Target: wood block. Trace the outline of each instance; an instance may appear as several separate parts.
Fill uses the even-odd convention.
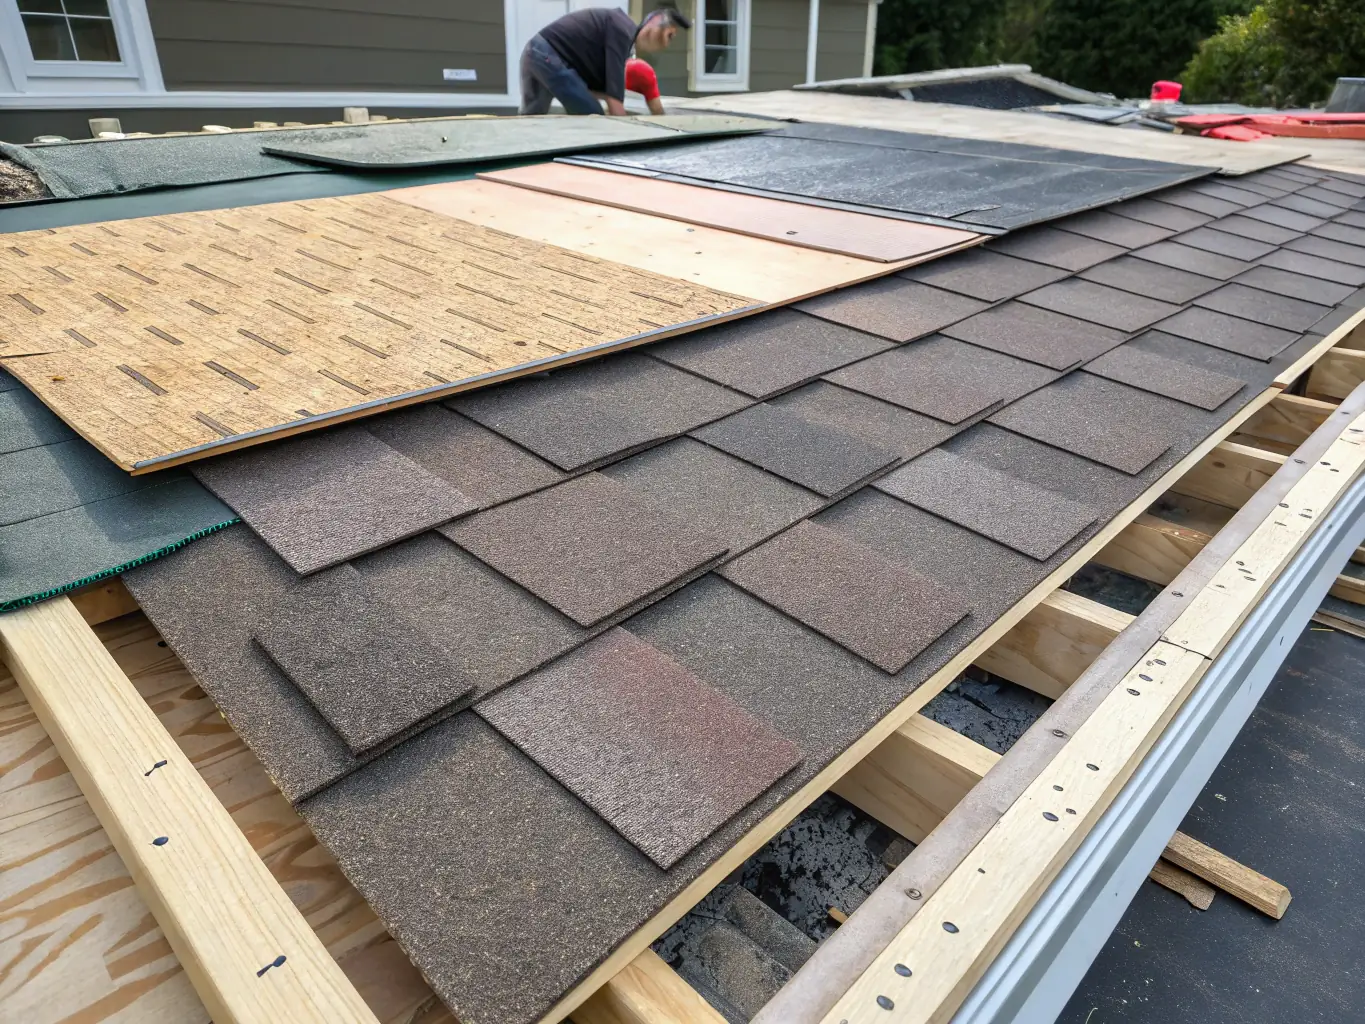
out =
[[[1286,887],[1184,834],[1177,830],[1163,853],[1163,857],[1175,865],[1207,881],[1277,920],[1282,918],[1292,898]]]
[[[1139,516],[1094,557],[1093,562],[1150,582],[1165,585],[1171,582],[1212,538],[1208,534],[1181,526],[1145,513]]]
[[[1284,463],[1286,456],[1229,441],[1223,441],[1173,486],[1172,491],[1232,508],[1240,508]]]
[[[1200,910],[1208,910],[1216,894],[1215,888],[1189,872],[1172,864],[1164,858],[1159,858],[1148,877],[1153,881],[1184,897],[1190,904]]]
[[[1053,699],[1058,698],[1079,677],[1110,641],[1132,621],[1133,616],[1059,589],[1051,594],[975,662],[978,666]]]
[[[572,1013],[573,1024],[724,1024],[724,1019],[651,949],[647,949]]]

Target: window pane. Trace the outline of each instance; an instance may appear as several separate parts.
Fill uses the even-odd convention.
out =
[[[46,13],[62,14],[61,0],[18,0],[18,7],[21,12]]]
[[[64,18],[26,14],[23,19],[33,57],[37,61],[75,60],[76,56]]]
[[[110,17],[107,0],[65,0],[65,10],[68,15],[83,15],[103,17]]]
[[[77,59],[84,61],[102,61],[117,62],[120,58],[112,21],[104,19],[74,17],[70,19],[71,30],[77,50]]]
[[[737,50],[733,48],[706,46],[705,51],[705,65],[707,74],[737,74]]]
[[[705,5],[706,20],[725,21],[737,21],[736,5],[738,0],[706,0]]]
[[[705,30],[705,38],[704,43],[706,47],[738,47],[737,26],[723,25],[718,25],[707,23]]]

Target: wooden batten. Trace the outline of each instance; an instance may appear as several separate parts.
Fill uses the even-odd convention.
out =
[[[1164,586],[1172,581],[1211,539],[1210,535],[1171,523],[1144,512],[1093,558],[1096,563],[1141,579]]]
[[[0,616],[0,635],[5,659],[22,691],[100,821],[213,1020],[222,1024],[272,1024],[282,1021],[323,1024],[376,1024],[375,1016],[249,844],[246,837],[68,598],[61,597]]]
[[[1162,856],[1175,865],[1208,882],[1277,920],[1282,918],[1291,900],[1291,893],[1286,887],[1180,832],[1176,832]]]
[[[1336,406],[1332,403],[1289,394],[1282,394],[1257,412],[1242,425],[1239,435],[1296,447],[1304,442],[1335,410]]]
[[[1001,757],[978,743],[922,715],[914,715],[833,786],[831,790],[915,843],[920,843]]]
[[[724,1019],[683,979],[650,949],[646,949],[572,1014],[573,1024],[724,1024]]]
[[[1286,456],[1230,441],[1223,441],[1172,487],[1174,492],[1233,508],[1240,508],[1284,463]]]
[[[1133,616],[1066,591],[1058,590],[1053,592],[989,649],[975,660],[979,667],[1055,700],[1087,668],[1102,649],[1131,622]]]
[[[1334,348],[1324,353],[1310,370],[1306,389],[1309,395],[1339,399],[1346,397],[1356,386],[1365,381],[1365,351],[1343,348]]]

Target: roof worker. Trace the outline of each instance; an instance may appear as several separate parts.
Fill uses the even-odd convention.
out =
[[[632,58],[626,62],[625,73],[625,84],[626,90],[643,96],[647,103],[650,113],[654,115],[663,115],[665,111],[661,99],[656,73],[650,64],[640,58]]]
[[[553,98],[559,100],[568,114],[601,114],[598,94],[605,99],[608,115],[624,115],[625,65],[633,46],[641,53],[660,52],[672,42],[679,29],[690,29],[692,23],[675,8],[666,7],[652,12],[638,25],[620,8],[591,7],[571,12],[550,23],[528,41],[520,58],[521,114],[545,114]]]

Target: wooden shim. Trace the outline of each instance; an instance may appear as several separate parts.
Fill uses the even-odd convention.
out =
[[[482,179],[748,235],[780,243],[886,262],[924,257],[971,242],[980,236],[973,232],[866,213],[826,208],[805,203],[749,195],[622,172],[552,162],[478,174]]]
[[[1210,540],[1209,534],[1167,522],[1144,512],[1094,557],[1096,563],[1141,579],[1164,586],[1172,581]]]
[[[1078,595],[1059,590],[1049,595],[1018,624],[975,661],[979,667],[1055,700],[1087,668],[1102,649],[1132,620],[1133,616]],[[1105,550],[1123,537],[1122,533]]]
[[[1211,905],[1216,894],[1215,888],[1196,876],[1172,864],[1163,857],[1158,859],[1148,877],[1155,882],[1185,898],[1191,905],[1200,910],[1207,910]]]
[[[1260,410],[1243,424],[1240,433],[1262,439],[1297,446],[1305,441],[1336,409],[1335,404],[1288,394],[1282,394]]]
[[[0,294],[0,339],[31,339],[53,352],[6,362],[10,371],[83,436],[126,470],[142,472],[588,358],[758,310],[761,301],[459,221],[373,194],[137,219],[8,236],[17,244],[0,251],[0,271],[14,276],[14,294]]]
[[[0,633],[6,661],[34,711],[104,827],[203,1002],[216,1022],[376,1022],[374,1015],[264,865],[231,818],[69,600],[62,597],[0,616]]]
[[[1338,399],[1343,398],[1365,379],[1365,351],[1338,348],[1326,351],[1310,370],[1306,389],[1310,395],[1319,395]]]
[[[893,1007],[897,1024],[942,1024],[950,1020],[970,989],[1142,759],[1203,674],[1208,662],[1202,656],[1159,641],[1125,677],[976,847],[823,1018],[824,1024],[882,1024]],[[893,968],[897,963],[911,968],[907,978]]]
[[[496,182],[474,179],[384,192],[390,198],[447,216],[628,266],[648,267],[655,273],[771,303],[784,303],[894,272],[921,260],[885,263],[797,247],[735,233],[520,188]],[[985,238],[973,235],[971,245]]]
[[[920,843],[1001,757],[996,752],[920,714],[914,715],[834,785],[831,790],[913,842]]]
[[[1286,887],[1178,831],[1176,831],[1163,853],[1163,857],[1175,865],[1215,885],[1224,891],[1277,920],[1282,918],[1291,900],[1291,893]]]
[[[952,659],[800,789],[769,814],[626,940],[542,1017],[541,1024],[556,1024],[669,928],[728,875],[765,844],[804,809],[921,708],[1076,571],[1195,464],[1259,408],[1274,398],[1278,391],[1272,388],[1258,395],[1172,467],[1026,595],[988,627]]]
[[[724,1019],[684,980],[651,949],[646,949],[588,1000],[573,1012],[573,1024],[724,1024]]]
[[[598,987],[605,983],[771,838],[921,708],[1074,573],[1177,480],[1260,407],[1274,398],[1278,391],[1272,388],[1260,393],[1156,481],[1011,608],[1004,613],[952,659],[800,789],[781,804],[626,940],[605,960],[543,1016],[540,1024],[557,1024]]]
[[[1236,509],[1240,507],[1284,464],[1285,456],[1229,441],[1224,441],[1172,487],[1172,491]]]

